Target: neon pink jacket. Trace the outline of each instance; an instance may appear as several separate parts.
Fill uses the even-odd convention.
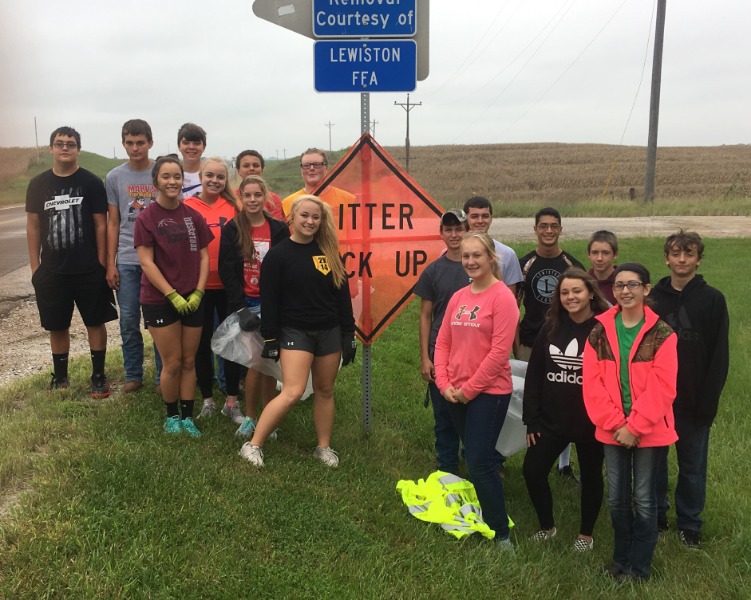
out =
[[[612,438],[614,431],[625,425],[631,433],[640,438],[639,447],[656,447],[670,445],[678,439],[675,429],[672,405],[676,396],[677,362],[677,337],[671,328],[648,307],[644,307],[645,323],[635,340],[629,358],[629,375],[632,403],[631,413],[626,417],[623,408],[620,381],[620,361],[615,318],[621,307],[615,306],[595,318],[600,322],[595,325],[585,345],[583,364],[583,394],[586,410],[596,428],[595,437],[602,443],[618,445]]]

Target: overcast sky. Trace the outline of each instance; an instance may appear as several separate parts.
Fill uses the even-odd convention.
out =
[[[154,155],[176,150],[176,130],[185,121],[198,122],[208,133],[207,155],[233,156],[244,148],[256,148],[268,157],[296,155],[309,146],[329,147],[329,121],[334,149],[349,147],[360,134],[360,98],[358,93],[317,93],[314,89],[313,40],[255,17],[251,0],[119,0],[4,0],[0,9],[0,49],[2,126],[0,146],[34,146],[34,117],[44,146],[52,129],[66,123],[81,131],[84,149],[107,155],[125,156],[118,136],[123,121],[142,117],[151,123],[155,139]],[[656,0],[433,0],[430,9],[430,74],[411,95],[411,101],[424,103],[410,112],[411,145],[541,142],[582,142],[646,146]],[[659,145],[751,144],[751,3],[747,0],[706,1],[682,0],[667,3]],[[393,102],[406,102],[406,93],[371,93],[371,118],[375,120],[375,137],[383,146],[404,144],[405,111]]]

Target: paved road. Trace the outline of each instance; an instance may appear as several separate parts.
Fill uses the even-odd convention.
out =
[[[0,277],[28,264],[28,254],[26,242],[26,219],[25,206],[14,206],[0,209]]]

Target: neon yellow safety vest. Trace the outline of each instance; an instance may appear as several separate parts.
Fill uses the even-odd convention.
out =
[[[448,533],[459,539],[463,538],[477,532],[489,539],[493,539],[496,533],[483,521],[481,508],[472,483],[455,475],[441,471],[437,471],[430,474],[426,480],[420,479],[416,482],[411,480],[400,480],[395,488],[401,495],[410,512],[414,517],[427,522],[438,523]],[[514,523],[509,516],[509,527],[513,527]]]

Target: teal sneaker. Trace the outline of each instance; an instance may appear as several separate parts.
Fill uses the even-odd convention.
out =
[[[246,439],[250,439],[254,432],[256,426],[256,422],[250,417],[245,417],[242,423],[235,433],[235,437]]]
[[[189,417],[182,420],[182,429],[189,435],[193,437],[198,437],[202,436],[201,430],[198,430],[194,423],[192,418]]]
[[[179,416],[174,416],[172,417],[168,417],[164,423],[163,428],[165,433],[173,435],[178,435],[182,433],[183,428],[181,424]]]

